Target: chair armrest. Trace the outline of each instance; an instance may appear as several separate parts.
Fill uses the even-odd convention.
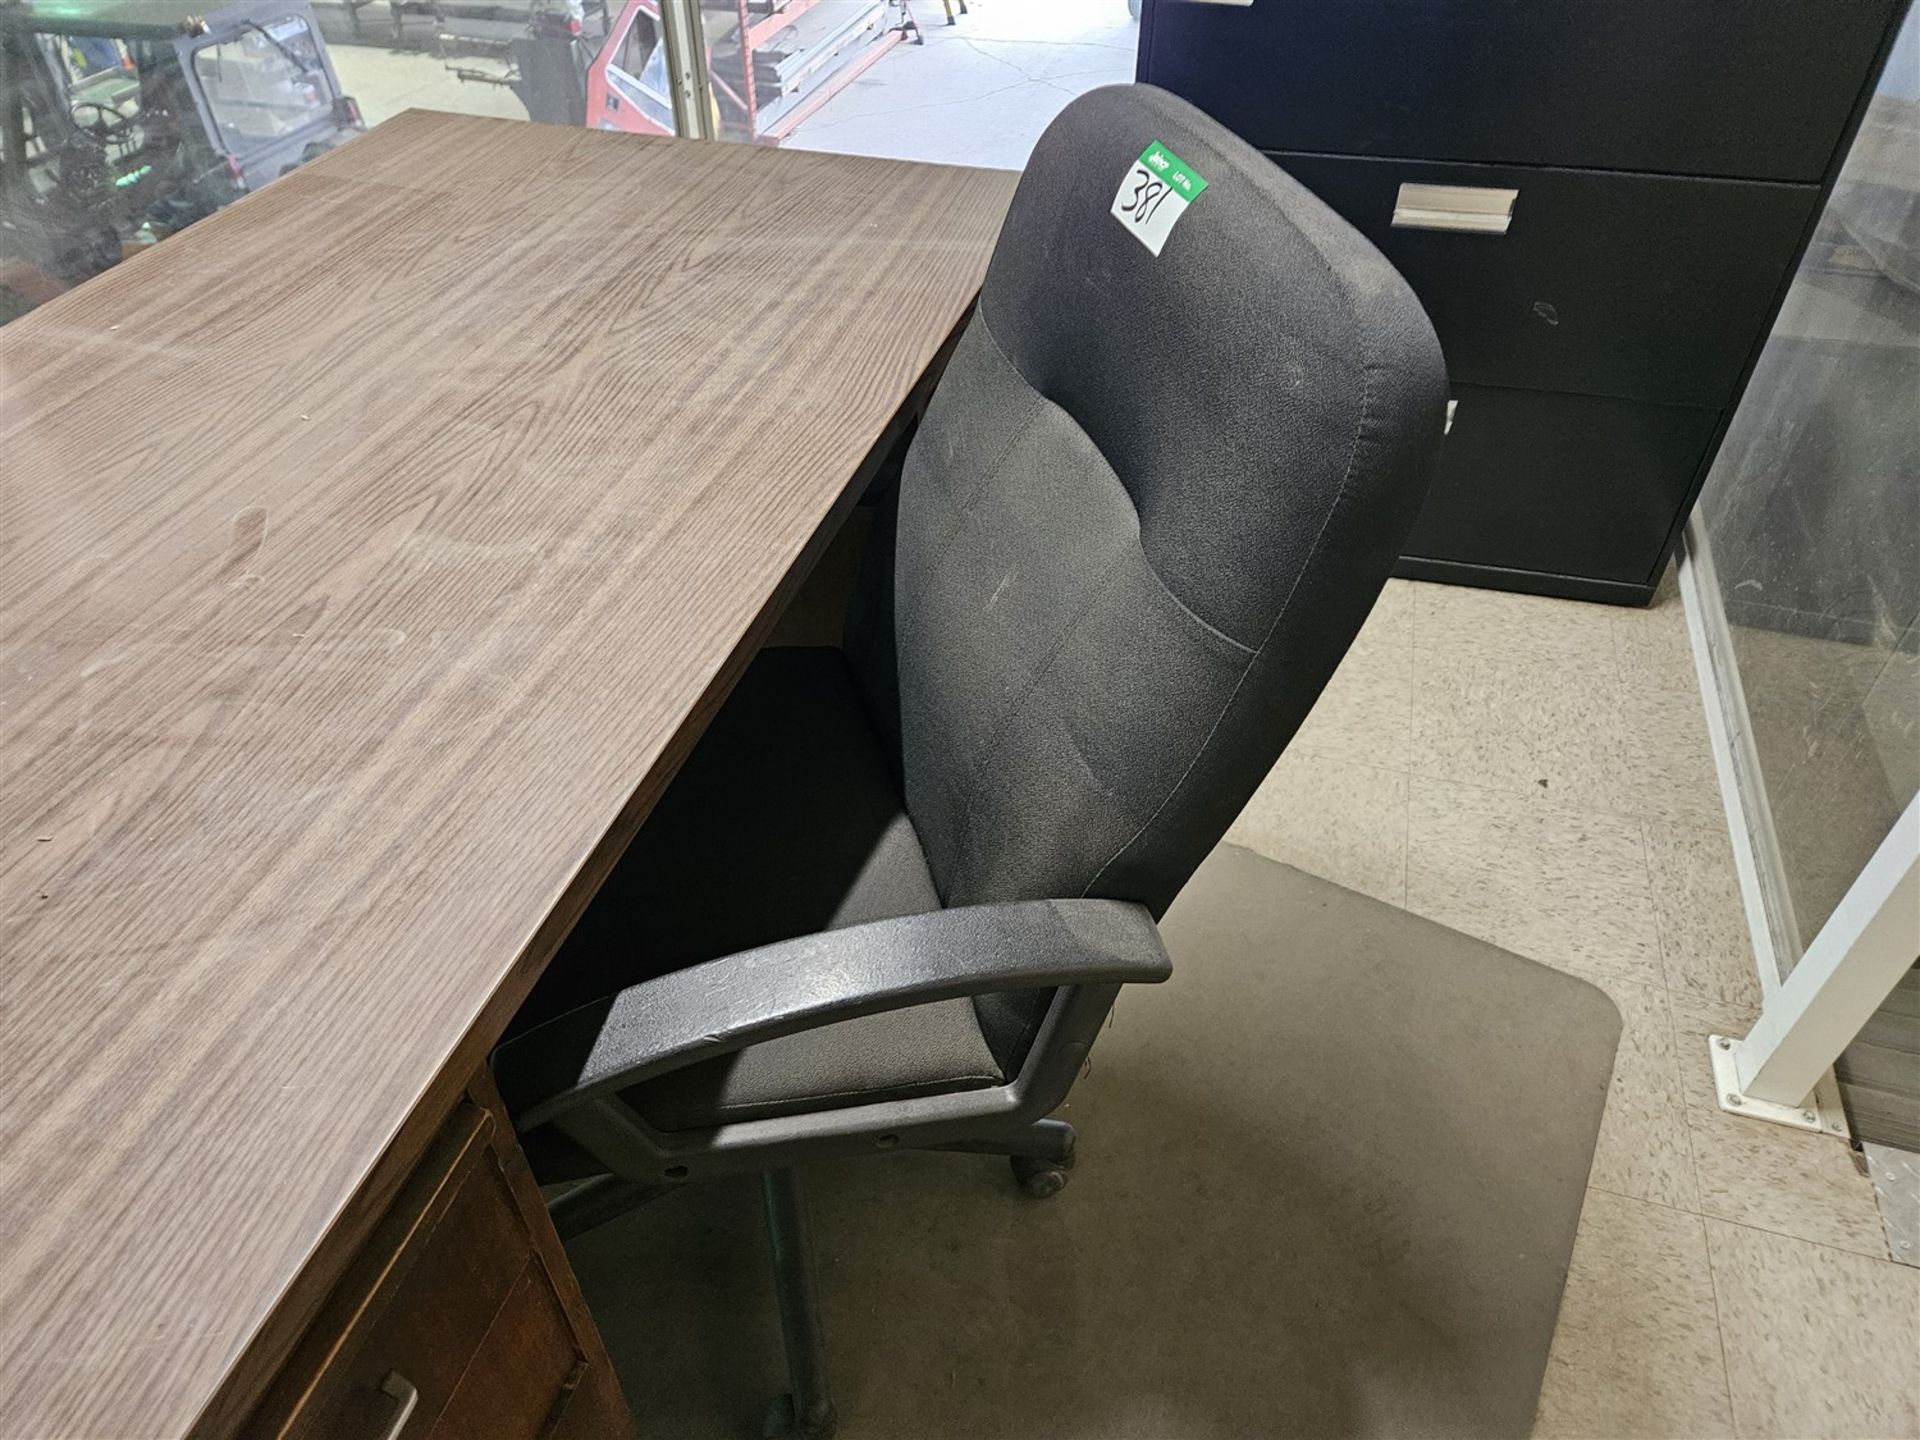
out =
[[[974,994],[1087,984],[1154,983],[1168,979],[1172,967],[1150,913],[1141,905],[1102,898],[979,905],[878,921],[779,942],[664,974],[550,1020],[501,1046],[493,1057],[495,1076],[520,1129],[527,1130],[585,1101],[747,1045],[872,1013]]]

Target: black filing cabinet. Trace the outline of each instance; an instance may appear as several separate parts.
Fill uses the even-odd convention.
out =
[[[1248,139],[1365,233],[1409,280],[1430,313],[1449,363],[1453,403],[1440,471],[1399,569],[1403,575],[1630,603],[1648,600],[1760,346],[1906,6],[1903,0],[1146,0],[1138,77],[1182,95]]]

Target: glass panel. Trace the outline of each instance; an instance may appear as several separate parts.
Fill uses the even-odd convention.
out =
[[[6,322],[212,211],[242,192],[224,164],[225,148],[201,112],[181,53],[171,39],[156,38],[138,11],[121,10],[119,17],[133,16],[123,33],[38,31],[14,23],[0,31],[0,323]],[[75,4],[59,12],[69,23],[82,8]]]
[[[623,108],[650,133],[675,133],[669,86],[667,45],[662,24],[655,15],[642,8],[633,9],[626,33],[614,37],[603,52],[608,56],[603,67],[590,67],[590,76],[596,76],[603,69],[608,91],[597,113],[617,116]],[[602,128],[637,128],[604,124]]]
[[[65,107],[73,123],[116,148],[129,143],[142,106],[141,83],[129,45],[109,37],[64,35],[49,37],[48,48],[58,64],[53,73],[53,85],[65,90]]]
[[[86,89],[89,81],[98,81],[123,70],[130,71],[133,67],[129,47],[125,42],[108,37],[76,36],[55,37],[58,47],[76,95]]]
[[[321,65],[312,29],[297,16],[263,24],[246,23],[233,39],[196,50],[192,62],[220,134],[232,148],[242,149],[254,142],[278,139],[331,116],[335,96],[330,79]]]
[[[1721,589],[1768,814],[1783,855],[1789,913],[1776,928],[1804,949],[1914,794],[1920,773],[1920,414],[1920,11],[1911,14],[1703,492],[1700,511]]]
[[[1139,27],[1128,0],[1005,0],[964,8],[964,0],[785,0],[734,0],[702,9],[723,138],[775,140],[799,148],[1011,169],[1021,168],[1044,127],[1075,96],[1094,87],[1133,79]]]
[[[207,7],[196,38],[152,22],[168,5],[75,0],[60,9],[62,30],[34,31],[32,11],[0,34],[0,324],[407,109],[418,108],[653,135],[674,134],[672,29],[658,0],[468,0],[430,5],[414,0],[293,0],[266,13]],[[1134,0],[780,0],[696,0],[699,52],[708,62],[707,132],[722,139],[945,163],[1019,169],[1049,121],[1079,92],[1132,78],[1139,36]]]

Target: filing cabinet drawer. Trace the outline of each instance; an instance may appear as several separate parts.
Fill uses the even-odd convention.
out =
[[[1410,282],[1431,317],[1455,381],[1716,406],[1732,399],[1749,354],[1762,337],[1782,276],[1789,272],[1803,229],[1818,203],[1818,187],[1597,172],[1372,160],[1281,153],[1271,157],[1370,238]],[[1511,218],[1496,229],[1509,193]]]
[[[1186,97],[1259,148],[1818,182],[1823,176],[1892,14],[1892,0],[1427,0],[1255,0],[1248,6],[1149,0],[1139,77]]]
[[[1425,507],[1405,548],[1407,558],[1572,576],[1636,585],[1648,583],[1720,417],[1718,411],[1540,392],[1455,385],[1455,413]]]
[[[587,1363],[489,1139],[495,1122],[487,1112],[464,1103],[457,1110],[333,1297],[246,1434],[305,1440],[449,1440],[459,1437],[535,1440],[553,1432]]]

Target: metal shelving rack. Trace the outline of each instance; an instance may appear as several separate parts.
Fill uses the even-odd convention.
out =
[[[803,122],[893,48],[906,40],[925,43],[909,0],[879,0],[878,7],[883,33],[876,39],[848,48],[844,61],[806,89],[797,102],[780,110],[771,122],[765,122],[756,76],[756,53],[824,0],[790,0],[768,13],[754,14],[749,0],[737,0],[741,90],[735,91],[729,79],[709,71],[710,84],[744,116],[745,138],[756,143],[779,144]],[[868,10],[857,23],[859,29],[867,29]],[[836,36],[830,33],[822,42],[831,46]],[[900,19],[894,21],[891,12],[898,10]]]

